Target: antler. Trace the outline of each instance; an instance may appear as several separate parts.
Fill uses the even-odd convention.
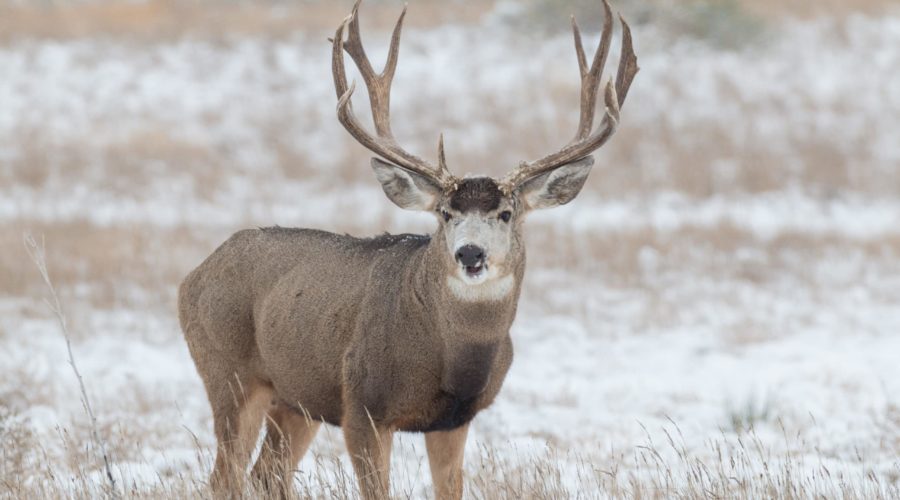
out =
[[[615,131],[619,121],[619,113],[632,82],[639,69],[633,49],[630,28],[623,18],[619,16],[623,31],[621,52],[615,85],[611,81],[607,83],[604,94],[605,112],[602,122],[595,133],[591,134],[601,76],[609,52],[613,26],[612,12],[608,0],[604,0],[605,20],[600,42],[590,67],[587,64],[579,28],[574,16],[571,17],[576,51],[581,77],[581,108],[579,125],[574,139],[566,146],[559,151],[532,162],[522,162],[519,167],[507,174],[501,181],[501,186],[508,194],[524,181],[568,163],[585,157],[605,144]]]
[[[400,35],[406,11],[405,6],[393,30],[387,61],[380,75],[375,73],[362,45],[359,27],[358,10],[362,0],[357,0],[351,13],[338,28],[333,39],[333,77],[338,100],[337,110],[339,120],[348,132],[363,146],[387,160],[406,169],[431,179],[448,191],[453,188],[457,180],[449,171],[444,158],[443,137],[439,140],[439,166],[436,167],[428,161],[407,152],[399,146],[393,136],[390,123],[390,90],[398,59]],[[376,136],[372,136],[361,124],[353,112],[351,98],[356,82],[348,87],[343,57],[343,50],[350,54],[363,78],[368,91],[375,128]],[[349,27],[346,43],[344,41],[344,29]]]

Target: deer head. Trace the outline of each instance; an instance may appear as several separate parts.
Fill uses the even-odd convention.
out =
[[[372,167],[388,198],[401,208],[434,213],[440,224],[433,238],[445,246],[451,288],[481,285],[507,277],[524,258],[524,248],[521,242],[522,222],[528,212],[569,203],[581,191],[593,163],[591,153],[605,144],[615,131],[619,121],[619,113],[638,68],[632,46],[630,28],[620,16],[623,33],[621,53],[615,83],[611,81],[604,86],[605,111],[599,126],[593,131],[596,102],[612,36],[613,18],[609,2],[604,0],[605,22],[599,45],[589,66],[584,51],[579,29],[573,15],[572,24],[581,79],[581,103],[579,124],[574,139],[560,150],[536,160],[522,163],[500,179],[485,177],[458,178],[451,173],[446,163],[442,136],[438,142],[438,165],[407,152],[395,141],[390,124],[390,89],[396,68],[405,9],[394,27],[385,68],[377,75],[364,51],[360,35],[358,11],[361,0],[357,0],[351,14],[337,30],[333,39],[333,73],[338,102],[338,120],[357,141],[380,157],[372,159]],[[376,135],[368,132],[354,115],[351,100],[355,87],[347,83],[343,55],[345,50],[355,62],[368,90]]]

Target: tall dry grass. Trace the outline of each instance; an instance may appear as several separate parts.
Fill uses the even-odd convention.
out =
[[[100,487],[103,495],[118,499],[118,489],[111,468],[111,458],[105,442],[100,436],[97,425],[97,419],[81,373],[79,369],[72,350],[72,338],[69,331],[68,321],[55,287],[50,277],[46,260],[46,251],[43,240],[39,243],[31,234],[26,234],[24,238],[24,245],[31,259],[35,265],[48,292],[49,296],[45,303],[56,318],[65,343],[68,357],[67,361],[77,381],[83,407],[89,419],[90,434],[93,444],[97,450],[97,455],[102,461],[108,483]]]
[[[897,498],[900,494],[900,468],[875,471],[862,466],[851,472],[837,470],[835,463],[819,453],[800,452],[785,456],[773,454],[752,429],[708,443],[706,452],[702,454],[689,451],[677,425],[673,422],[665,431],[665,442],[655,443],[650,437],[632,452],[612,452],[601,455],[580,456],[549,446],[545,449],[513,451],[476,444],[477,458],[468,461],[465,468],[465,498],[542,500],[566,498],[663,499],[747,499],[768,498],[779,499],[832,498],[877,500]],[[24,429],[15,426],[15,418],[0,419],[0,436],[13,452],[30,451],[25,457],[3,452],[4,475],[0,483],[0,495],[12,498],[98,498],[110,496],[110,490],[89,466],[92,461],[78,445],[76,437],[63,430],[60,437],[72,447],[73,469],[63,471],[42,466],[41,443],[35,443]],[[126,467],[114,467],[114,472],[123,484],[115,495],[127,499],[209,498],[212,494],[203,476],[210,465],[209,451],[198,447],[194,465],[186,471],[181,463],[173,466],[177,473],[136,482],[135,471]],[[314,456],[311,470],[300,468],[287,492],[289,498],[314,499],[354,499],[360,497],[356,480],[347,463],[334,456]],[[392,476],[392,498],[414,498],[428,492],[427,477],[409,476],[408,469],[395,467]],[[244,484],[242,498],[277,498],[261,485],[249,481]],[[803,438],[785,434],[786,442]]]

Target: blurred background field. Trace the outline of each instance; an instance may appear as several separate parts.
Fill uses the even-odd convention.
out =
[[[475,497],[658,496],[897,496],[900,468],[900,192],[900,5],[892,1],[617,0],[614,5],[632,24],[641,69],[625,107],[620,131],[602,151],[581,197],[564,208],[534,215],[528,223],[529,268],[513,336],[517,358],[497,404],[475,420],[467,469]],[[174,301],[178,281],[236,229],[272,225],[314,227],[359,235],[432,229],[431,216],[404,212],[385,199],[368,166],[369,155],[337,124],[327,38],[352,7],[348,1],[0,1],[0,8],[0,496],[87,494],[102,481],[60,332],[42,300],[46,292],[22,245],[24,232],[45,238],[48,264],[75,336],[74,348],[121,481],[135,496],[201,495],[213,442],[208,404],[176,324]],[[394,128],[402,144],[430,158],[443,131],[452,170],[495,175],[568,142],[577,121],[578,78],[567,19],[575,12],[592,45],[603,19],[594,0],[452,1],[410,1],[393,97]],[[305,494],[331,496],[346,467],[339,430],[322,433],[297,477]],[[420,439],[406,435],[393,461],[397,495],[425,496],[429,482]],[[400,1],[368,0],[363,7],[363,37],[374,60],[382,60]],[[357,93],[357,112],[365,114],[365,95]]]

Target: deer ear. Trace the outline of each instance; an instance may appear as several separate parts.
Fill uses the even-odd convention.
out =
[[[582,159],[563,165],[553,170],[540,175],[526,181],[517,189],[520,195],[528,209],[540,209],[549,208],[565,204],[573,200],[581,190],[591,170],[594,160],[592,156],[588,156]]]
[[[377,158],[372,158],[371,164],[376,176],[388,198],[402,209],[429,211],[435,209],[443,190],[427,178],[398,166],[385,162]]]

